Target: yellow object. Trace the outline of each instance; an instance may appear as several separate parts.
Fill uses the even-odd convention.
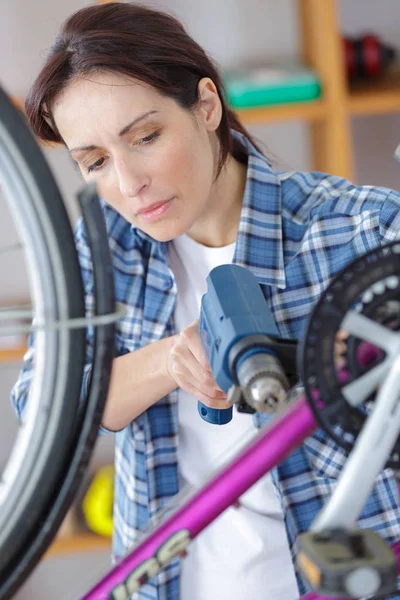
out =
[[[321,572],[312,560],[303,552],[299,552],[298,557],[298,562],[304,573],[312,586],[316,589],[321,583]]]
[[[107,537],[111,537],[113,521],[112,517],[113,509],[113,492],[114,466],[106,466],[99,469],[93,479],[82,501],[82,509],[84,517],[88,527],[97,534]]]

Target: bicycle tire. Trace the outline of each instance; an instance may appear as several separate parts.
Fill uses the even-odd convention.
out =
[[[11,456],[11,463],[18,466],[18,474],[10,476],[11,469],[6,469],[3,481],[4,494],[0,517],[0,580],[4,589],[32,535],[43,525],[43,520],[60,483],[59,475],[65,467],[65,454],[76,434],[76,417],[79,405],[85,356],[85,329],[58,328],[45,331],[46,323],[85,317],[84,295],[80,269],[69,219],[58,187],[42,152],[19,111],[14,106],[4,90],[0,88],[0,157],[4,185],[15,202],[10,203],[23,239],[32,254],[28,256],[30,283],[34,309],[39,323],[45,327],[35,334],[35,367],[27,410],[28,417],[33,415],[41,427],[38,433],[28,419],[23,419],[19,435]],[[26,441],[29,435],[31,455],[27,452]],[[21,214],[23,207],[29,214]],[[19,582],[25,577],[21,571]],[[29,228],[24,222],[29,218]]]
[[[76,427],[76,435],[66,459],[65,471],[60,474],[60,484],[58,493],[53,498],[42,527],[38,528],[34,534],[23,555],[20,555],[14,569],[4,584],[0,581],[0,598],[6,600],[12,597],[26,578],[32,571],[51,542],[75,496],[93,451],[107,396],[114,353],[114,341],[115,329],[114,322],[108,322],[94,329],[92,372],[87,395],[80,405],[79,416]],[[88,186],[79,194],[83,215],[87,225],[87,232],[91,255],[97,259],[93,261],[93,271],[95,298],[94,315],[108,315],[115,311],[115,304],[112,261],[108,245],[101,243],[107,234],[101,209],[95,191]]]

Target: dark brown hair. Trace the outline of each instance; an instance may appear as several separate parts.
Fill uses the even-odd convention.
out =
[[[194,108],[198,100],[198,82],[204,77],[208,77],[215,83],[222,105],[222,119],[217,132],[220,142],[219,173],[229,153],[236,154],[231,129],[241,132],[258,149],[255,142],[226,103],[224,87],[218,70],[202,48],[187,34],[182,24],[171,15],[130,3],[115,2],[101,5],[94,5],[81,9],[68,18],[63,25],[42,69],[32,86],[25,103],[26,117],[37,138],[47,142],[63,143],[52,116],[52,105],[56,97],[69,83],[77,78],[98,72],[111,71],[139,80],[151,86],[160,93],[175,100],[183,108],[189,110]]]

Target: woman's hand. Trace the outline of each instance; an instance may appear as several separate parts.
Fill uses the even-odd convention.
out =
[[[211,408],[226,409],[232,405],[226,401],[227,396],[218,386],[213,377],[211,369],[198,332],[198,322],[197,320],[179,334],[171,337],[171,346],[167,358],[167,363],[166,367],[169,376],[176,382],[177,386],[190,393],[207,406]]]
[[[334,351],[334,360],[336,369],[341,369],[346,364],[345,355],[347,348],[347,340],[350,334],[345,330],[339,329],[337,333],[335,338]]]

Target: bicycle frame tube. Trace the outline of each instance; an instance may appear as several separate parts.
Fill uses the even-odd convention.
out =
[[[136,589],[135,580],[143,584],[175,556],[208,525],[264,475],[278,465],[316,429],[316,423],[305,398],[300,397],[285,412],[259,433],[244,451],[214,477],[171,516],[159,526],[92,589],[81,600],[127,600]],[[137,575],[132,575],[135,570]]]

